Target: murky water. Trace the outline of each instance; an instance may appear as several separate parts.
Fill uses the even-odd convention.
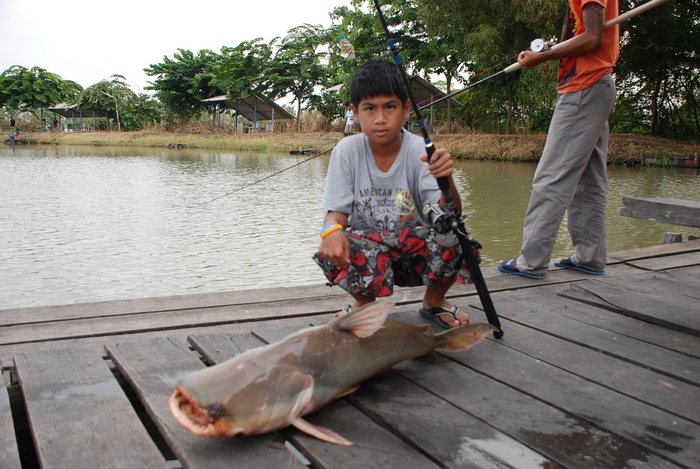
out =
[[[0,309],[44,305],[323,283],[324,279],[311,257],[318,246],[318,231],[324,214],[319,208],[328,161],[328,154],[240,190],[245,186],[297,163],[302,159],[291,155],[132,148],[16,146],[0,147]],[[468,218],[467,227],[484,246],[482,256],[486,265],[517,255],[534,164],[459,162],[458,184]],[[700,200],[700,173],[696,170],[614,167],[610,169],[610,193],[608,243],[610,251],[659,244],[665,231],[694,232],[687,227],[674,227],[619,216],[622,196],[663,197]],[[569,238],[562,228],[554,256],[569,255]]]

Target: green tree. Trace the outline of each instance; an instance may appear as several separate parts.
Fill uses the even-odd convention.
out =
[[[107,115],[116,119],[117,130],[121,130],[121,122],[126,114],[128,114],[132,102],[136,100],[138,96],[127,86],[124,76],[116,74],[111,76],[111,80],[103,80],[85,89],[80,98],[80,106],[86,109],[92,109],[103,112]]]
[[[226,93],[225,91],[212,83],[222,56],[209,50],[202,50],[196,54],[186,49],[178,49],[171,59],[165,55],[163,63],[151,64],[149,68],[144,69],[147,75],[156,77],[155,81],[144,89],[156,91],[155,96],[162,103],[166,110],[178,115],[182,123],[186,123],[189,119],[197,117],[207,110],[207,105],[201,100]]]
[[[5,106],[13,110],[40,111],[43,129],[43,109],[63,102],[68,102],[74,100],[82,90],[82,87],[73,81],[63,80],[60,76],[39,67],[28,69],[18,65],[14,65],[3,72],[0,76],[0,106]]]
[[[300,130],[300,116],[303,103],[309,101],[314,94],[315,87],[323,85],[326,81],[327,68],[321,64],[321,59],[325,57],[326,53],[319,50],[323,42],[322,38],[323,29],[319,26],[305,24],[291,30],[282,41],[266,71],[265,76],[269,84],[269,93],[272,99],[291,93],[294,97],[293,103],[296,102],[297,110],[297,130]]]
[[[267,86],[264,73],[269,66],[273,53],[272,44],[261,42],[263,38],[256,38],[251,41],[245,41],[234,47],[222,47],[222,57],[215,71],[215,75],[210,84],[225,91],[230,95],[236,97],[246,97],[250,94],[263,91]]]
[[[617,110],[626,117],[619,119],[619,125],[629,131],[633,130],[630,122],[645,122],[646,131],[656,136],[670,136],[683,139],[696,138],[700,133],[700,84],[698,48],[700,33],[700,0],[687,0],[683,2],[669,2],[621,24],[622,48],[617,70],[619,94]],[[625,0],[620,3],[623,12],[645,2]]]

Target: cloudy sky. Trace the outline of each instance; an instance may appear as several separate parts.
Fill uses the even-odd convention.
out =
[[[261,1],[217,0],[195,1],[167,0],[0,0],[0,73],[15,64],[29,68],[37,66],[87,87],[114,74],[122,74],[135,92],[143,91],[149,79],[142,70],[152,64],[162,62],[164,56],[172,57],[179,47],[195,52],[204,48],[219,52],[222,46],[233,46],[260,36],[267,42],[278,36],[284,37],[290,29],[305,23],[331,26],[329,14],[335,6],[349,5],[351,0],[265,0]]]

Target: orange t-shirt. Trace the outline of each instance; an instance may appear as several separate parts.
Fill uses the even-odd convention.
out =
[[[615,25],[606,29],[603,45],[587,54],[560,60],[558,76],[559,80],[557,88],[559,94],[579,91],[587,88],[596,82],[604,75],[612,72],[613,68],[619,57],[619,26]],[[583,33],[585,28],[583,21],[583,7],[590,3],[597,3],[605,8],[605,22],[609,21],[618,15],[618,0],[569,0],[569,11],[564,27],[562,41]]]

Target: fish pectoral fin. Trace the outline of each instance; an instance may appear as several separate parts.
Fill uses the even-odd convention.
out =
[[[376,300],[348,314],[334,318],[333,324],[337,329],[349,331],[357,337],[362,338],[370,337],[372,335],[384,325],[389,312],[395,303],[385,300]]]
[[[489,323],[471,323],[455,327],[434,335],[434,337],[443,343],[434,349],[438,350],[451,352],[467,350],[480,342],[490,333],[499,329]]]
[[[298,417],[291,423],[294,427],[301,431],[319,439],[331,443],[346,446],[351,446],[353,443],[329,429],[324,427],[314,425],[300,417]]]
[[[360,388],[360,384],[356,386],[351,388],[337,395],[336,398],[337,399],[351,394],[358,390]]]

